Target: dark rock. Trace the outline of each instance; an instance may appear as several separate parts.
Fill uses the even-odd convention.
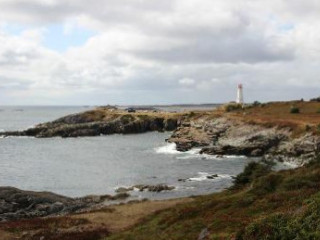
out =
[[[186,179],[178,179],[179,182],[186,182],[188,180]]]
[[[167,131],[172,131],[176,129],[177,127],[177,120],[175,119],[165,119],[164,122],[164,130]]]
[[[183,141],[179,142],[175,142],[176,144],[176,150],[181,152],[185,152],[193,148],[194,146],[193,142],[189,141],[191,142],[186,142]]]
[[[130,191],[133,191],[134,189],[134,187],[124,188],[126,187],[121,187],[119,188],[118,188],[114,191],[117,193],[126,193]]]
[[[130,197],[130,194],[126,193],[119,193],[114,196],[111,196],[113,197],[109,200],[122,200],[127,198]]]
[[[25,218],[41,217],[60,214],[66,214],[74,212],[80,210],[89,208],[101,203],[105,200],[104,196],[89,196],[81,198],[70,198],[48,192],[39,192],[25,191],[10,187],[0,187],[0,221],[15,220]],[[116,196],[116,198],[122,197],[124,196]]]
[[[136,185],[133,187],[139,189],[140,192],[141,190],[141,192],[145,190],[152,192],[154,192],[169,191],[174,189],[176,188],[172,186],[162,185],[164,184],[161,184],[157,185]]]
[[[207,176],[207,179],[214,179],[218,177],[218,174],[215,174]]]

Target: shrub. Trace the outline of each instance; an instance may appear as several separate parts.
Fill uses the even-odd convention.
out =
[[[319,113],[320,115],[320,107],[317,111],[317,113]]]
[[[287,190],[296,190],[304,188],[316,188],[320,185],[319,184],[313,175],[309,175],[307,176],[298,176],[290,177],[284,181],[283,186],[284,189]]]
[[[254,101],[252,105],[254,106],[258,106],[262,104],[258,101]]]
[[[236,110],[242,109],[242,105],[240,104],[233,103],[229,104],[225,106],[225,110],[226,112],[230,112]]]
[[[307,239],[320,239],[320,199],[317,195],[310,200],[305,207],[305,210],[294,213],[296,214],[291,214],[279,213],[271,215],[265,218],[262,218],[248,225],[244,229],[237,233],[236,239],[239,240],[275,239],[290,240],[294,239],[298,240]]]
[[[196,115],[192,110],[189,114],[189,117],[194,117]]]
[[[311,126],[307,124],[305,127],[305,131],[310,131],[311,130]]]
[[[272,166],[267,164],[255,162],[250,162],[245,168],[243,172],[236,176],[234,183],[235,183],[235,186],[239,186],[247,184],[251,182],[258,177],[266,175],[271,172],[271,170]]]
[[[262,195],[275,191],[279,185],[280,185],[283,179],[283,178],[281,175],[277,174],[269,174],[269,175],[261,177],[254,183],[254,187],[251,192],[257,195]]]
[[[315,102],[320,102],[320,97],[316,98],[310,99],[310,101]]]
[[[296,114],[300,113],[300,109],[297,107],[292,106],[290,110],[290,113],[295,114]]]

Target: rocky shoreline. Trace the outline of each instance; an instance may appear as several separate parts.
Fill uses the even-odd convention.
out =
[[[258,202],[257,206],[261,206],[260,198],[267,199],[269,193],[272,204],[278,204],[287,199],[287,203],[283,205],[292,204],[291,199],[297,197],[296,190],[302,196],[313,193],[313,188],[318,192],[318,168],[319,160],[312,165],[306,164],[320,154],[320,115],[310,114],[301,115],[290,121],[283,121],[289,116],[284,114],[281,119],[271,119],[267,110],[267,117],[254,113],[250,120],[250,111],[242,109],[234,113],[214,111],[209,111],[182,113],[177,114],[146,112],[129,113],[112,109],[98,109],[91,111],[67,116],[51,122],[40,124],[24,131],[9,132],[1,133],[2,136],[31,136],[39,138],[48,137],[73,137],[94,136],[118,133],[122,134],[141,133],[151,131],[173,131],[167,142],[176,143],[176,150],[184,152],[196,148],[200,148],[200,154],[204,154],[220,156],[227,155],[240,155],[263,158],[267,160],[292,162],[303,167],[288,171],[282,171],[261,176],[259,181],[248,182],[248,189],[232,189],[225,194],[218,194],[214,196],[200,196],[194,199],[188,198],[160,202],[154,201],[141,201],[137,203],[120,204],[109,208],[109,204],[116,200],[124,201],[130,199],[129,192],[134,191],[160,192],[174,190],[173,186],[161,185],[136,185],[129,187],[121,187],[115,190],[116,195],[94,195],[77,198],[71,198],[48,192],[39,192],[25,191],[10,187],[0,187],[0,221],[3,225],[0,229],[0,236],[7,234],[5,239],[100,239],[118,232],[121,240],[121,232],[137,225],[149,215],[170,207],[161,222],[166,222],[171,213],[177,221],[185,218],[189,227],[191,219],[198,215],[203,222],[203,212],[217,214],[208,220],[210,225],[219,218],[219,210],[223,211],[221,217],[228,225],[231,219],[226,219],[225,210],[230,210],[229,216],[240,209],[241,212],[235,214],[234,218],[241,216],[246,207]],[[261,175],[261,164],[252,161],[251,169],[237,176],[235,182],[240,179],[247,181],[246,174],[251,174],[254,169]],[[181,211],[176,212],[177,204],[184,202],[186,206],[181,206]],[[218,178],[219,174],[212,174],[205,177],[209,179]],[[300,212],[302,203],[298,203],[295,212]],[[245,222],[252,217],[252,208],[246,218]],[[286,190],[285,194],[279,194],[275,189]],[[310,190],[303,193],[301,185]],[[177,180],[184,182],[191,180],[186,178]],[[253,199],[254,194],[257,194],[257,200]],[[203,232],[197,229],[197,235]],[[69,227],[64,226],[69,220]],[[119,218],[124,222],[118,223]],[[260,121],[253,121],[256,117]],[[129,222],[132,217],[135,221]],[[273,205],[269,209],[275,209]],[[234,209],[228,209],[234,205]],[[257,217],[261,218],[260,212]],[[270,107],[275,108],[275,104]],[[225,201],[225,205],[220,205]],[[154,218],[160,216],[156,214]],[[159,232],[158,227],[155,232]]]
[[[158,113],[154,114],[153,112],[143,111],[136,114],[114,109],[104,108],[99,108],[95,110],[82,113],[69,115],[50,122],[39,124],[34,127],[21,131],[15,131],[1,132],[0,136],[6,137],[11,136],[27,136],[39,138],[61,137],[65,138],[70,137],[75,137],[94,136],[116,134],[127,134],[142,133],[152,131],[173,131],[177,126],[178,117],[177,114]]]
[[[184,152],[196,147],[201,149],[200,153],[205,154],[222,156],[223,155],[243,155],[249,157],[264,157],[269,160],[273,160],[294,162],[300,165],[307,162],[320,152],[320,135],[309,131],[305,131],[297,135],[293,130],[290,122],[283,124],[280,126],[275,123],[271,123],[266,125],[245,121],[245,115],[237,118],[232,117],[232,113],[224,112],[217,110],[192,112],[174,113],[151,111],[146,110],[129,113],[125,111],[112,108],[105,108],[101,107],[94,110],[66,116],[51,122],[43,123],[29,129],[22,131],[18,131],[4,132],[0,133],[3,137],[12,136],[30,136],[39,138],[60,137],[75,137],[94,136],[114,134],[125,134],[142,133],[152,131],[173,131],[172,135],[167,141],[176,144],[176,150]],[[247,114],[246,110],[240,110],[240,114]],[[277,108],[277,104],[271,104],[271,108]]]
[[[140,133],[151,131],[174,131],[167,141],[175,144],[178,151],[187,151],[195,147],[201,148],[200,153],[219,156],[228,155],[243,155],[249,157],[258,157],[270,160],[293,162],[298,165],[303,165],[320,153],[320,134],[308,131],[296,134],[290,124],[279,126],[275,124],[264,125],[246,121],[244,117],[236,118],[230,113],[214,111],[210,112],[206,111],[183,113],[170,113],[146,111],[131,113],[115,109],[102,108],[82,113],[66,116],[51,122],[40,124],[24,131],[0,133],[4,136],[31,136],[40,138],[47,137],[77,137],[119,133],[123,134]],[[65,197],[51,193],[38,193],[7,187],[0,188],[0,220],[8,220],[66,214],[97,206],[105,201],[128,197],[127,192],[137,187],[140,191],[148,191],[159,192],[174,189],[165,185],[157,186],[137,185],[127,189],[119,189],[117,196],[89,196],[75,199]]]
[[[272,160],[294,162],[299,165],[303,164],[313,158],[320,153],[320,136],[310,133],[305,133],[298,137],[294,137],[290,127],[283,127],[279,128],[275,126],[266,127],[262,125],[251,124],[241,121],[227,118],[223,116],[213,119],[204,117],[193,119],[180,125],[173,133],[171,137],[166,141],[175,143],[178,151],[187,151],[195,147],[201,148],[200,154],[219,155],[217,156],[228,155],[241,155],[249,157],[263,157],[268,160]]]
[[[170,191],[176,188],[174,187],[163,184],[153,185],[143,185],[139,184],[128,188],[121,187],[115,190],[115,195],[90,195],[82,197],[74,198],[64,196],[49,192],[44,192],[26,191],[12,187],[0,187],[0,222],[40,217],[55,216],[62,216],[74,213],[78,213],[101,209],[108,205],[116,203],[126,202],[126,200],[130,200],[130,196],[129,192],[136,190],[141,192],[146,191],[158,193],[164,191]]]
[[[42,192],[26,191],[11,187],[0,187],[0,222],[13,220],[52,216],[60,216],[74,213],[78,213],[95,209],[98,209],[104,206],[107,201],[123,200],[129,197],[130,195],[126,193],[118,193],[114,196],[108,195],[91,195],[79,198],[71,198],[49,192]]]

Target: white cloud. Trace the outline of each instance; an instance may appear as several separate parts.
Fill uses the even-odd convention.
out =
[[[188,78],[184,78],[179,80],[179,84],[186,87],[190,87],[194,85],[195,84],[195,80],[193,79]]]
[[[65,1],[51,0],[1,0],[0,5],[0,26],[4,26],[0,31],[0,90],[4,88],[6,93],[0,100],[4,102],[24,102],[25,98],[18,95],[27,96],[31,103],[40,102],[66,104],[85,104],[89,98],[92,103],[103,104],[107,102],[124,103],[214,102],[233,100],[235,85],[240,82],[244,83],[248,100],[261,100],[303,98],[312,97],[316,94],[320,95],[319,76],[320,50],[319,15],[320,5],[317,1],[283,0],[258,1],[244,0],[235,1],[229,0],[204,0],[200,2],[195,0],[123,0],[94,1],[76,0]],[[45,32],[50,30],[50,24],[57,24],[62,26],[66,35],[72,35],[75,30],[84,28],[93,30],[98,33],[81,46],[71,46],[66,52],[58,52],[44,47]],[[17,35],[4,30],[5,26],[9,24],[20,26],[25,30]],[[184,95],[186,89],[193,89],[187,100]]]

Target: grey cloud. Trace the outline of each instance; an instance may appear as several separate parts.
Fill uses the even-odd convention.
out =
[[[136,53],[136,55],[141,56],[145,58],[163,62],[182,63],[237,63],[241,62],[250,63],[262,62],[285,61],[293,60],[295,56],[294,53],[295,50],[289,47],[284,49],[275,50],[266,39],[260,38],[254,39],[249,34],[234,38],[231,38],[227,36],[222,36],[215,38],[207,38],[202,36],[206,33],[203,33],[200,38],[191,41],[185,45],[176,47],[168,50],[142,50]]]
[[[40,55],[35,51],[20,51],[9,49],[6,50],[0,54],[0,66],[6,67],[7,66],[12,66],[25,65],[29,63],[29,61],[31,61],[40,57]]]
[[[160,1],[154,0],[124,0],[120,1],[116,0],[110,0],[106,1],[102,0],[93,0],[89,1],[83,0],[73,0],[65,1],[55,0],[50,3],[44,1],[30,0],[26,1],[22,0],[4,0],[0,2],[0,6],[5,16],[7,11],[9,16],[14,13],[14,18],[26,19],[31,22],[39,24],[63,21],[71,17],[82,15],[90,16],[91,18],[103,21],[107,24],[109,22],[131,22],[129,20],[143,18],[143,12],[153,12],[166,11],[172,8],[174,1],[164,0]]]
[[[32,44],[25,44],[26,38],[15,36],[17,43],[1,47],[2,53],[0,57],[0,87],[15,93],[10,100],[24,103],[13,90],[22,91],[30,96],[27,101],[38,103],[43,98],[47,103],[62,104],[103,104],[107,103],[134,104],[221,102],[234,100],[236,84],[241,81],[245,87],[245,97],[246,101],[261,100],[285,100],[317,95],[320,91],[319,84],[319,58],[314,50],[307,47],[306,41],[317,44],[318,34],[316,30],[320,19],[314,16],[314,21],[303,22],[303,14],[296,19],[294,13],[300,5],[292,4],[292,17],[283,22],[294,23],[298,21],[299,26],[291,32],[277,32],[276,19],[269,24],[269,16],[275,14],[279,19],[286,10],[286,5],[291,3],[286,0],[257,1],[256,5],[249,1],[244,0],[239,2],[224,0],[214,2],[223,3],[216,16],[209,11],[188,8],[185,14],[183,8],[178,8],[184,4],[192,4],[192,1],[162,0],[110,0],[106,1],[98,0],[87,1],[83,0],[62,1],[58,0],[45,1],[39,0],[0,0],[1,20],[25,24],[26,28],[31,27],[46,26],[51,23],[65,24],[74,17],[85,16],[90,19],[87,24],[96,28],[98,33],[84,46],[77,47],[64,53],[46,50],[40,41],[35,43],[29,39]],[[275,2],[285,3],[281,10],[274,11]],[[304,34],[305,25],[315,30],[312,34]],[[194,7],[210,2],[210,0],[201,2],[193,0]],[[303,55],[306,50],[313,53],[314,58],[310,59],[307,55]],[[311,12],[310,6],[306,2],[306,8]],[[188,88],[181,83],[187,85],[192,83],[192,87]],[[193,79],[188,81],[178,81],[182,79]],[[25,64],[21,59],[27,59]],[[298,48],[300,54],[296,54]]]

